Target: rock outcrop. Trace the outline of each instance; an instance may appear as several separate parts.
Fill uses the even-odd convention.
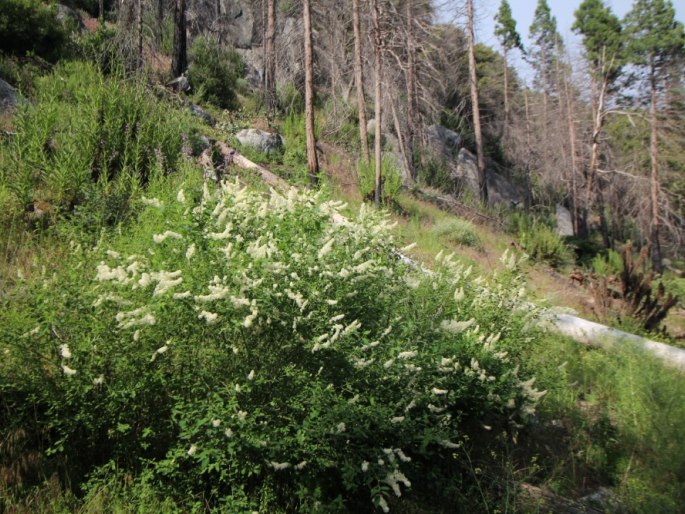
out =
[[[569,236],[573,236],[574,234],[573,222],[571,213],[565,206],[558,204],[556,206],[556,231],[558,235],[564,237]]]
[[[14,109],[22,100],[22,98],[16,90],[16,89],[6,82],[0,78],[0,113],[8,112]]]
[[[455,132],[441,125],[431,125],[425,129],[425,134],[427,146],[427,150],[433,157],[444,158],[449,156],[453,157],[458,152],[462,142],[461,136]]]
[[[486,173],[488,193],[488,204],[493,205],[514,208],[520,205],[523,201],[523,197],[517,186],[504,176],[490,169]],[[476,198],[480,193],[477,161],[476,156],[464,148],[460,148],[456,163],[456,170],[452,173],[452,177],[458,182],[458,191],[467,191]]]
[[[252,128],[250,129],[244,129],[238,132],[235,137],[241,144],[255,149],[267,155],[280,152],[284,144],[283,138],[278,134],[268,132]]]

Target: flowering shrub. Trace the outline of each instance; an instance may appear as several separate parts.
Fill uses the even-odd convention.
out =
[[[355,221],[340,221],[340,204],[313,193],[257,194],[229,181],[216,191],[179,191],[165,197],[144,199],[141,219],[125,236],[87,251],[74,246],[71,270],[37,285],[29,306],[2,315],[10,328],[0,350],[9,356],[1,374],[2,403],[17,410],[13,425],[32,432],[48,446],[47,455],[66,456],[74,477],[107,464],[132,473],[151,473],[163,492],[185,507],[209,505],[225,511],[388,510],[412,493],[412,484],[423,483],[437,491],[468,466],[464,451],[515,436],[542,396],[520,360],[521,350],[537,335],[529,326],[534,313],[520,309],[514,257],[507,261],[510,270],[488,282],[445,256],[437,255],[438,271],[418,272],[397,258],[385,217],[364,207]]]

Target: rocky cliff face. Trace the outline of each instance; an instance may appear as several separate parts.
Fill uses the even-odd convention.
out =
[[[224,45],[232,47],[240,54],[247,67],[246,77],[253,87],[258,87],[261,82],[263,66],[262,39],[263,35],[262,0],[190,0],[187,16],[189,36],[193,38],[202,35],[213,38]],[[297,83],[301,74],[302,30],[296,9],[285,10],[280,8],[277,11],[277,40],[276,44],[277,56],[277,80],[282,82]]]

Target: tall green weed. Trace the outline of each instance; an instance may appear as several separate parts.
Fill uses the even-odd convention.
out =
[[[402,178],[398,169],[398,164],[386,156],[383,156],[381,168],[381,182],[382,202],[386,203],[394,201],[399,194],[402,188]],[[359,186],[360,192],[364,198],[373,198],[375,187],[375,166],[374,162],[365,162],[361,159],[358,163],[359,177]]]
[[[511,231],[518,236],[521,247],[535,260],[545,262],[555,268],[561,268],[574,262],[574,254],[572,250],[556,232],[547,224],[525,213],[515,213],[510,216],[509,222]]]
[[[681,487],[685,477],[685,435],[680,427],[685,415],[685,382],[681,373],[664,367],[663,363],[630,346],[605,350],[587,349],[572,341],[551,344],[547,353],[533,357],[538,363],[540,379],[550,392],[542,411],[545,416],[557,419],[557,428],[547,428],[557,432],[558,442],[566,442],[566,453],[558,446],[545,478],[561,485],[562,492],[587,491],[586,484],[601,481],[612,487],[622,505],[632,512],[679,512],[685,501],[685,490]]]
[[[174,170],[181,154],[183,133],[187,133],[191,125],[188,115],[173,110],[152,96],[140,82],[135,83],[101,75],[93,65],[82,63],[66,63],[57,67],[52,74],[37,80],[34,104],[21,107],[14,120],[16,135],[1,143],[0,182],[21,209],[31,209],[34,203],[41,202],[57,213],[72,213],[80,208],[99,223],[113,223],[127,213],[129,198],[137,191],[145,187],[155,173],[164,175]]]

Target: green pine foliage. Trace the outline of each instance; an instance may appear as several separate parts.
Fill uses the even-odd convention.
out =
[[[495,16],[496,25],[495,26],[495,35],[504,49],[509,50],[517,48],[523,52],[524,48],[519,34],[516,27],[516,21],[513,17],[511,8],[507,0],[502,0],[498,12]]]
[[[653,73],[660,75],[668,71],[668,69],[678,58],[682,58],[685,52],[685,32],[682,23],[675,19],[675,10],[670,0],[637,0],[624,20],[626,35],[626,60],[636,66],[653,69]]]
[[[226,50],[219,46],[214,40],[203,37],[197,37],[190,48],[190,55],[189,78],[196,95],[200,100],[212,103],[222,108],[233,109],[237,107],[237,95],[238,79],[242,78],[244,71],[244,66],[238,53],[233,50]]]
[[[560,58],[559,54],[563,47],[563,40],[558,32],[556,18],[551,14],[551,10],[546,0],[538,0],[532,23],[529,30],[529,37],[532,43],[528,51],[529,60],[536,73],[536,83],[548,94],[555,90],[555,77],[556,63]]]
[[[621,22],[604,3],[602,0],[584,0],[575,12],[575,19],[572,29],[582,36],[586,57],[593,67],[595,75],[602,77],[608,74],[615,76],[619,73],[621,68],[623,40]]]

